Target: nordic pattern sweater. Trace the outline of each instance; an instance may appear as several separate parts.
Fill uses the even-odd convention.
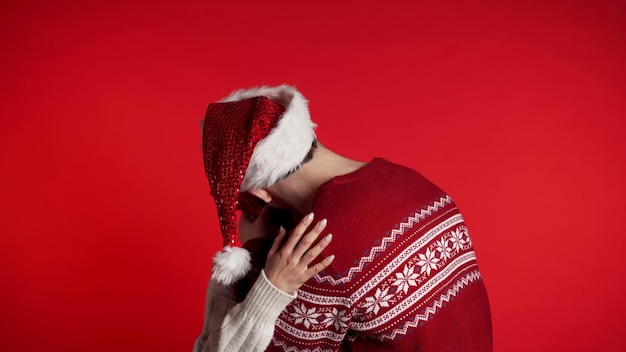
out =
[[[492,351],[492,332],[489,304],[467,228],[459,211],[452,198],[415,171],[380,159],[375,159],[355,172],[334,178],[320,187],[316,193],[313,209],[317,219],[328,218],[326,233],[333,233],[333,240],[321,257],[332,254],[337,255],[331,266],[313,278],[298,290],[297,298],[286,296],[271,285],[262,274],[243,301],[237,305],[234,290],[212,283],[208,293],[204,333],[197,341],[194,351],[263,351],[267,345],[267,351],[416,351],[424,352],[461,351]]]
[[[463,351],[479,352],[492,350],[492,331],[489,303],[467,227],[459,210],[450,196],[415,171],[377,158],[353,173],[337,177],[322,185],[316,193],[313,209],[317,219],[328,218],[328,225],[325,231],[334,235],[333,240],[322,255],[336,254],[332,265],[307,282],[298,292],[298,297],[287,305],[278,318],[268,351],[418,351],[422,352]]]

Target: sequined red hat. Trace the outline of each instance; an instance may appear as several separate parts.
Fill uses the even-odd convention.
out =
[[[222,255],[236,252],[237,236],[238,231],[236,210],[241,192],[271,186],[287,174],[298,168],[308,153],[315,138],[315,124],[311,121],[307,101],[294,87],[282,85],[275,87],[262,87],[245,90],[238,90],[219,102],[210,104],[207,110],[203,126],[203,154],[206,173],[217,208],[225,248]],[[224,264],[237,269],[242,263],[229,262],[223,257]],[[236,279],[242,273],[236,273],[229,281]]]

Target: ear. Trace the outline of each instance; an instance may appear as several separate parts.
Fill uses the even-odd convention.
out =
[[[259,198],[265,202],[265,203],[269,203],[272,201],[272,197],[270,193],[265,189],[255,189],[247,191],[251,194]]]

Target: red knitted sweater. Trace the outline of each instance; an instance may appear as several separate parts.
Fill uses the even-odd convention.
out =
[[[313,208],[317,219],[328,218],[327,232],[335,236],[323,255],[335,254],[336,258],[331,266],[307,282],[298,292],[298,298],[288,305],[278,318],[272,342],[266,351],[456,351],[492,351],[492,330],[488,299],[465,223],[454,201],[440,189],[415,171],[380,159],[375,159],[356,172],[335,178],[321,186],[316,193]]]

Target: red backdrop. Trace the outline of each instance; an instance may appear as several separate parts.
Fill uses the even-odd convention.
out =
[[[620,1],[504,2],[318,1],[312,2],[244,1],[113,1],[3,1],[0,7],[0,93],[0,351],[188,351],[201,328],[205,287],[212,255],[220,245],[216,214],[202,166],[199,125],[207,104],[240,87],[293,83],[309,98],[321,141],[340,153],[364,161],[378,155],[419,170],[452,194],[463,210],[473,238],[492,304],[496,351],[624,351],[626,347],[621,331],[626,314],[623,295],[625,236],[619,218],[624,216],[626,81],[626,10]]]

